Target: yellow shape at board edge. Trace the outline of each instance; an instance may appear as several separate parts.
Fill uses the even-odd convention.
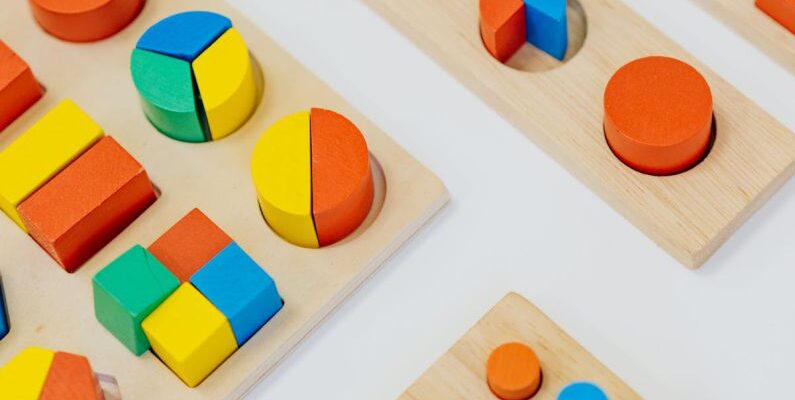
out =
[[[20,228],[28,232],[16,210],[18,205],[96,142],[104,135],[102,128],[71,100],[63,100],[30,128],[0,153],[0,207]]]
[[[54,356],[54,352],[49,350],[37,347],[28,347],[19,353],[0,369],[0,399],[29,400],[38,400],[44,385]]]
[[[284,117],[268,128],[255,145],[252,162],[252,175],[261,208],[266,220],[274,231],[291,243],[310,248],[318,248],[318,239],[315,231],[311,207],[311,166],[310,133],[310,111],[303,111]]]
[[[231,326],[224,315],[190,283],[184,283],[142,322],[142,328],[154,351],[168,367],[190,387],[194,387],[200,383],[230,355],[238,348]]]
[[[192,62],[193,70],[206,115],[212,139],[216,140],[225,137],[239,128],[248,118],[254,110],[256,103],[256,87],[250,58],[247,46],[242,37],[236,29],[230,28]]]

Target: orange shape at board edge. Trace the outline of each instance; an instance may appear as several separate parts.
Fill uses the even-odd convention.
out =
[[[523,0],[480,0],[479,5],[481,38],[486,48],[493,57],[504,63],[526,42],[527,32],[525,5]]]
[[[756,0],[755,3],[758,8],[763,11],[795,35],[795,0]]]
[[[76,42],[88,42],[100,40],[111,36],[124,28],[133,21],[143,8],[145,0],[29,0],[34,17],[40,26],[51,35],[67,41]]]
[[[503,400],[523,400],[528,399],[534,395],[540,387],[542,378],[540,363],[534,351],[528,346],[522,343],[510,342],[501,345],[492,351],[488,359],[486,368],[487,382],[490,389],[496,396]]]
[[[709,85],[701,74],[689,64],[673,58],[661,56],[651,56],[635,60],[621,67],[608,82],[604,94],[604,132],[608,145],[620,160],[635,170],[652,175],[669,175],[685,171],[701,161],[708,149],[712,138],[713,100]]]

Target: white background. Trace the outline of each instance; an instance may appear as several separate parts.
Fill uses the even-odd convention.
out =
[[[795,180],[790,180],[776,196],[736,233],[704,267],[696,271],[686,270],[576,180],[365,5],[355,0],[230,0],[271,36],[441,177],[451,191],[452,203],[292,353],[251,393],[250,399],[390,399],[396,397],[508,291],[518,291],[539,307],[644,397],[652,399],[739,399],[792,398],[795,352]],[[795,79],[747,42],[687,0],[625,0],[635,10],[795,131]]]

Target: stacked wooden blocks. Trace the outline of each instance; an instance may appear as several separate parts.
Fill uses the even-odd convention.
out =
[[[0,132],[40,98],[43,94],[43,90],[36,80],[30,68],[26,62],[0,39]]]
[[[53,351],[37,347],[28,347],[18,354],[0,369],[0,398],[18,400],[106,400],[97,377],[92,368],[88,359],[83,356],[65,352]]]
[[[140,246],[133,247],[94,276],[93,285],[96,318],[135,355],[141,355],[150,348],[172,371],[190,387],[195,387],[274,316],[284,305],[273,279],[225,233],[199,210],[195,208],[146,249]]]
[[[145,170],[124,148],[111,137],[106,137],[101,127],[72,101],[64,100],[0,153],[0,207],[22,230],[30,234],[68,273],[74,271],[140,215],[158,196]]]

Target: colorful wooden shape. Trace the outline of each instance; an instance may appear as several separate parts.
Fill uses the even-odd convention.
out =
[[[26,227],[33,238],[68,272],[72,272],[111,240],[142,213],[157,197],[152,184],[145,170],[133,157],[112,138],[106,136],[98,142],[18,206],[18,211]]]
[[[624,163],[637,170],[648,174],[663,175],[678,173],[690,168],[703,158],[709,146],[712,136],[712,95],[708,84],[701,74],[693,67],[674,58],[658,56],[652,56],[635,60],[621,67],[608,82],[604,94],[604,129],[607,142],[617,157]]]
[[[568,46],[568,27],[566,11],[566,0],[523,0],[525,4],[527,31],[527,41],[548,54],[560,60],[564,59]]]
[[[103,136],[102,128],[98,125],[74,103],[65,99],[0,153],[0,208],[25,231],[24,225],[16,209],[19,204]]]
[[[191,277],[190,281],[215,307],[221,311],[230,323],[238,346],[242,345],[282,308],[283,302],[273,279],[247,254],[236,244],[236,243],[232,242]]]
[[[589,382],[575,382],[563,388],[559,394],[556,400],[608,400],[608,398],[604,392],[600,388],[594,384]]]
[[[0,341],[9,333],[10,329],[10,320],[8,312],[7,303],[5,297],[5,293],[3,287],[2,281],[2,277],[0,277]]]
[[[336,112],[314,108],[310,115],[311,139],[312,211],[318,242],[321,247],[334,243],[344,238],[358,227],[369,213],[373,198],[373,180],[370,167],[367,143],[358,128],[349,120]]]
[[[103,39],[111,36],[124,28],[135,19],[143,7],[145,0],[28,0],[36,20],[43,29],[52,35],[61,39],[74,42],[88,42]]]
[[[539,389],[541,382],[541,369],[539,361],[534,351],[524,343],[510,342],[501,345],[492,351],[486,365],[487,382],[492,392],[502,400],[524,400],[533,396]]]
[[[190,387],[195,387],[236,350],[237,346],[232,329],[223,314],[217,309],[189,283],[184,283],[149,316],[143,322],[142,327],[152,345],[152,349],[164,363]]]
[[[123,254],[95,275],[93,279],[94,306],[97,320],[133,353],[139,355],[149,349],[150,345],[141,327],[142,321],[170,295],[179,285],[178,279],[150,253],[143,247],[136,245]]]
[[[131,72],[134,83],[139,94],[144,112],[151,123],[162,133],[177,140],[189,142],[203,142],[207,140],[208,130],[200,101],[195,95],[191,64],[187,61],[136,48],[131,55]]]
[[[189,11],[170,16],[158,22],[147,30],[139,40],[136,47],[139,49],[146,50],[181,59],[191,62],[225,32],[232,27],[231,21],[226,17],[215,13],[204,11]]]
[[[479,4],[481,37],[484,44],[491,55],[502,62],[506,62],[527,40],[527,23],[525,5],[523,0],[480,0]]]
[[[86,357],[65,352],[56,352],[48,372],[39,400],[105,400],[96,375],[92,369],[89,361]]]
[[[19,353],[0,369],[0,399],[27,400],[38,400],[45,382],[49,370],[55,354],[52,351],[36,347],[28,347]]]
[[[755,3],[758,8],[763,11],[795,35],[795,0],[756,0]]]
[[[318,242],[312,217],[311,182],[310,115],[309,111],[301,111],[283,118],[268,128],[255,145],[252,158],[252,176],[257,192],[260,207],[267,222],[275,232],[291,243],[305,247],[318,248]]]
[[[193,209],[156,240],[148,249],[160,261],[178,278],[181,283],[189,281],[191,276],[215,256],[223,249],[232,242],[231,238],[203,213],[197,209]]]
[[[233,28],[230,28],[193,61],[192,65],[196,82],[204,108],[212,140],[223,138],[238,129],[251,115],[256,105],[256,88],[248,48],[239,32]]]
[[[0,132],[38,100],[42,96],[43,91],[26,62],[0,39]]]

